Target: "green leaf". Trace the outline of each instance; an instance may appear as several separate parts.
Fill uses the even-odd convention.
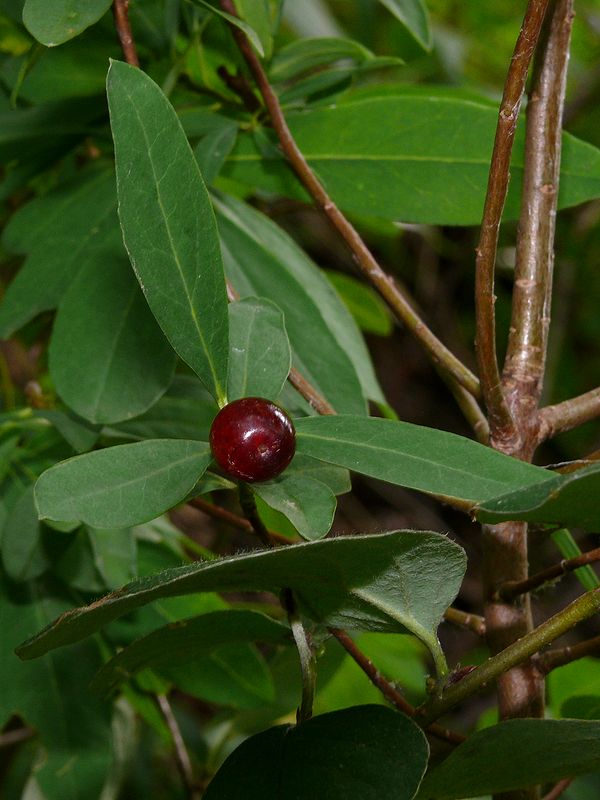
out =
[[[405,716],[379,705],[355,707],[315,717],[296,727],[280,726],[262,732],[246,740],[230,755],[212,781],[205,794],[205,800],[262,800],[266,798],[304,800],[327,796],[328,800],[345,800],[356,796],[358,786],[361,800],[410,800],[414,797],[427,764],[429,748],[423,733],[414,722]]]
[[[80,418],[68,411],[61,411],[54,409],[40,409],[34,411],[34,416],[42,418],[50,422],[70,446],[78,453],[85,452],[91,449],[97,440],[99,435],[99,426],[92,426],[87,421]]]
[[[195,660],[191,670],[185,666],[166,667],[160,672],[180,691],[206,701],[239,709],[256,709],[272,702],[274,698],[273,680],[268,666],[260,651],[253,645],[243,643],[227,645],[216,649],[204,658]]]
[[[242,31],[246,35],[253,47],[262,58],[266,55],[260,38],[257,33],[249,24],[239,17],[225,12],[216,7],[206,0],[195,0],[193,1],[206,8],[229,23]],[[255,3],[263,1],[261,0],[252,0]]]
[[[249,297],[229,305],[230,327],[229,337],[230,341],[229,372],[227,389],[229,401],[244,397],[255,396],[275,400],[280,393],[291,368],[291,350],[284,323],[284,315],[276,305],[262,298]]]
[[[387,419],[342,416],[304,418],[295,420],[298,452],[384,481],[430,493],[454,497],[475,503],[495,496],[500,489],[552,481],[547,472],[542,469],[508,457],[468,439],[444,431]]]
[[[112,423],[139,415],[156,402],[170,384],[175,366],[175,355],[150,312],[120,243],[113,253],[107,252],[103,269],[98,271],[96,264],[86,265],[72,283],[59,307],[55,321],[49,351],[50,374],[63,401],[82,417],[94,423]]]
[[[165,391],[171,381],[175,364],[175,355],[155,321],[131,271],[125,254],[120,245],[111,253],[107,251],[102,271],[93,263],[86,265],[75,278],[61,303],[55,320],[49,352],[50,372],[60,397],[76,412],[93,423],[111,423],[139,415],[156,402]]]
[[[159,670],[190,665],[226,645],[251,642],[262,642],[274,644],[283,644],[291,642],[291,633],[288,627],[258,612],[232,609],[212,612],[165,626],[132,644],[121,651],[106,664],[94,679],[91,688],[105,694],[116,689],[119,683],[129,679],[141,669],[148,667]]]
[[[218,409],[212,397],[194,375],[175,375],[173,382],[165,394],[144,414],[134,419],[122,422],[113,428],[108,429],[108,433],[137,439],[166,438],[196,439],[202,441],[208,441],[210,426]]]
[[[335,495],[345,494],[351,490],[350,474],[347,470],[310,457],[300,453],[296,453],[290,465],[286,470],[285,474],[300,477],[311,478],[324,484],[330,488]]]
[[[317,37],[315,38],[303,38],[282,47],[273,58],[269,71],[270,78],[273,82],[286,81],[303,72],[341,60],[351,60],[361,63],[373,57],[372,53],[360,43],[353,40],[334,37]]]
[[[107,588],[115,589],[137,576],[137,549],[136,540],[131,529],[98,529],[88,528],[88,534],[97,570],[102,577]]]
[[[117,618],[156,599],[205,591],[278,591],[287,587],[296,593],[300,605],[308,616],[324,624],[346,628],[395,632],[409,630],[425,642],[433,654],[439,673],[445,672],[445,663],[435,632],[444,612],[457,594],[465,569],[465,552],[443,535],[429,532],[402,531],[371,536],[339,538],[295,545],[271,551],[261,551],[173,569],[136,581],[91,605],[65,615],[20,648],[19,655],[24,658],[33,658],[53,648],[77,641]]]
[[[33,485],[26,489],[8,514],[3,528],[2,539],[2,562],[9,577],[15,581],[23,581],[32,579],[42,574],[48,567],[49,563],[41,541],[41,528],[34,501],[34,491]]]
[[[393,318],[388,308],[375,291],[357,279],[343,273],[332,271],[325,271],[326,276],[332,284],[351,313],[357,324],[364,332],[382,336],[389,336],[393,330]]]
[[[336,202],[343,210],[354,214],[406,222],[451,225],[474,225],[480,223],[498,110],[490,101],[468,99],[459,93],[430,88],[391,88],[386,94],[350,93],[342,103],[287,114],[286,118],[299,147]],[[252,134],[241,135],[223,171],[224,175],[252,187],[304,200],[307,196],[276,147],[266,153],[259,150]],[[563,145],[559,207],[564,208],[600,196],[600,150],[565,133]],[[504,215],[507,220],[518,218],[524,155],[524,127],[523,123],[516,129],[511,184]]]
[[[12,217],[3,234],[3,246],[12,252],[29,254],[27,259],[8,289],[0,305],[0,338],[7,338],[42,311],[55,308],[60,302],[71,283],[83,267],[101,272],[110,253],[114,253],[114,238],[110,235],[117,229],[115,185],[113,172],[102,169],[87,171],[58,189],[27,204]]]
[[[211,458],[208,444],[196,441],[178,440],[148,440],[143,442],[112,447],[77,456],[62,462],[43,473],[36,483],[35,494],[40,518],[69,521],[77,520],[97,528],[121,528],[151,520],[181,502],[207,468]]]
[[[405,27],[422,48],[427,51],[431,50],[433,44],[427,8],[423,0],[379,0]]]
[[[120,62],[112,61],[108,74],[107,87],[116,157],[119,212],[125,243],[133,266],[152,311],[175,350],[197,373],[206,386],[220,403],[225,402],[228,352],[228,324],[226,291],[217,230],[211,204],[195,159],[174,110],[157,85],[140,70]]]
[[[583,555],[582,552],[569,530],[563,528],[552,533],[551,537],[564,559],[568,559]],[[591,591],[600,587],[600,580],[590,564],[575,569],[574,575],[586,591]]]
[[[213,183],[231,152],[236,141],[238,133],[238,127],[236,123],[224,117],[224,123],[222,127],[216,127],[204,135],[194,149],[194,154],[204,181],[208,185]]]
[[[265,59],[270,59],[273,45],[272,27],[270,3],[269,0],[236,0],[236,9],[239,15],[251,28],[255,32],[262,46]]]
[[[475,510],[477,518],[486,522],[498,522],[507,519],[585,527],[593,530],[600,526],[600,510],[597,499],[600,488],[600,464],[596,463],[564,475],[554,475],[548,480],[538,485],[530,486],[500,496],[489,498]]]
[[[99,796],[111,761],[109,706],[89,694],[89,676],[102,665],[97,646],[93,641],[80,645],[70,653],[55,653],[27,665],[20,663],[12,648],[31,631],[69,607],[60,597],[34,582],[15,586],[0,574],[0,626],[3,632],[0,650],[0,667],[3,689],[0,695],[0,725],[4,725],[15,713],[36,730],[43,749],[43,762],[35,774],[45,797],[66,800],[88,800]]]
[[[287,332],[292,346],[293,363],[332,404],[341,413],[364,413],[364,403],[361,397],[361,385],[364,396],[377,400],[383,398],[363,339],[350,314],[316,266],[282,229],[246,204],[231,197],[220,196],[214,200],[228,276],[239,293],[269,298],[284,312]]]
[[[25,5],[23,9],[23,22],[31,34],[40,42],[48,47],[59,45],[71,39],[96,22],[101,18],[111,5],[111,0],[55,0],[50,4],[45,0],[25,0]]]
[[[446,760],[426,775],[419,793],[420,800],[451,800],[510,791],[598,770],[600,766],[600,723],[590,721],[517,719],[500,723],[471,735],[467,741],[456,748]]]
[[[267,505],[283,514],[290,521],[301,536],[307,540],[318,540],[328,533],[332,525],[336,507],[336,496],[326,484],[312,478],[287,472],[272,481],[253,485],[253,490]]]

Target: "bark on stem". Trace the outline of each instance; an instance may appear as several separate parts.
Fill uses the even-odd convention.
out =
[[[116,29],[124,56],[127,63],[134,66],[139,67],[139,61],[129,19],[129,0],[114,0],[113,5],[113,13]]]
[[[500,223],[509,185],[512,147],[523,93],[530,64],[539,36],[549,0],[529,0],[521,30],[516,43],[506,79],[499,113],[479,242],[476,253],[476,345],[482,392],[488,411],[493,442],[497,438],[507,441],[514,440],[517,435],[502,388],[496,352],[494,274]]]
[[[586,393],[555,405],[547,406],[539,412],[539,423],[538,440],[542,442],[559,434],[577,427],[582,424],[600,416],[600,387]]]
[[[534,590],[546,583],[560,577],[568,572],[572,572],[584,566],[600,561],[600,547],[572,558],[564,560],[520,582],[516,581],[510,581],[499,588],[498,595],[503,599],[509,601],[521,595]]]

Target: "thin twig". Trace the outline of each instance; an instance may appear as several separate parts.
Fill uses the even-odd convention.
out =
[[[521,595],[534,590],[546,583],[560,577],[568,572],[572,572],[579,568],[592,563],[596,563],[600,561],[600,547],[572,558],[564,560],[538,573],[533,575],[522,581],[510,581],[500,586],[498,590],[498,596],[506,601],[510,601]]]
[[[260,107],[260,103],[245,77],[240,74],[231,74],[223,64],[217,69],[217,73],[223,81],[242,101],[247,110],[254,114]]]
[[[571,784],[573,782],[574,778],[569,777],[562,780],[555,784],[555,785],[547,794],[543,796],[542,800],[557,800]]]
[[[542,442],[559,434],[577,427],[600,416],[600,387],[586,393],[558,404],[545,407],[539,413],[539,428],[538,441]]]
[[[573,0],[553,0],[544,33],[543,52],[536,61],[534,78],[527,111],[523,199],[518,231],[511,321],[503,379],[503,385],[510,409],[524,439],[531,438],[531,450],[538,444],[537,432],[533,430],[528,438],[527,431],[533,420],[539,422],[539,415],[535,414],[542,392],[548,340],[553,277],[555,225],[560,174],[562,131],[562,114],[565,94],[573,11]]]
[[[28,727],[23,727],[7,731],[1,734],[0,735],[0,749],[11,746],[30,739],[34,737],[37,733],[35,729]]]
[[[541,649],[545,647],[579,623],[600,611],[600,588],[581,596],[555,615],[548,619],[537,628],[514,642],[479,666],[458,683],[448,687],[441,696],[434,696],[424,706],[416,710],[423,715],[424,724],[429,724],[444,714],[450,709],[506,673],[514,667],[528,660]],[[536,667],[541,674],[537,661]]]
[[[168,699],[165,695],[160,694],[156,696],[157,704],[171,734],[175,751],[176,760],[182,781],[186,789],[187,794],[190,800],[200,800],[201,794],[195,782],[190,758],[178,724]]]
[[[116,29],[124,56],[127,63],[134,66],[139,67],[139,61],[135,42],[133,38],[129,17],[129,0],[113,0],[113,13]]]
[[[390,276],[384,273],[358,233],[332,200],[310,167],[297,145],[287,124],[277,97],[256,54],[244,33],[235,26],[230,27],[240,51],[247,63],[262,96],[282,151],[301,182],[317,205],[327,217],[347,244],[362,272],[386,301],[396,316],[417,339],[422,343],[432,360],[475,396],[479,395],[479,382],[475,375],[438,339],[419,316],[410,302]],[[233,0],[220,0],[221,8],[231,15],[237,15]]]
[[[226,523],[237,529],[250,534],[255,535],[255,531],[250,521],[240,516],[221,507],[208,502],[199,497],[188,500],[188,504],[213,518]],[[293,543],[290,539],[275,531],[268,530],[269,537],[281,544],[289,544]]]
[[[479,371],[483,396],[488,410],[493,439],[508,441],[516,437],[513,420],[502,388],[496,350],[494,276],[499,229],[510,177],[510,162],[515,132],[522,98],[529,67],[539,36],[549,0],[529,0],[521,30],[514,49],[505,84],[500,108],[490,169],[479,242],[476,251],[476,340]]]
[[[600,654],[600,636],[598,636],[579,643],[549,651],[540,655],[537,661],[538,669],[545,675],[555,669],[585,657]]]
[[[478,615],[464,612],[450,606],[444,614],[445,621],[469,630],[484,638],[486,630],[485,622],[484,618]]]
[[[382,675],[373,663],[358,647],[350,636],[342,630],[331,628],[329,630],[374,685],[393,706],[408,716],[415,717],[416,710],[395,687],[395,686]],[[427,727],[427,732],[454,745],[458,745],[466,740],[466,736],[458,732],[447,729],[440,725],[434,723]]]

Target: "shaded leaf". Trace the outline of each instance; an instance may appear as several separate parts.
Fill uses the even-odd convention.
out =
[[[295,420],[298,452],[375,478],[422,491],[476,502],[494,496],[500,487],[510,488],[552,480],[545,470],[508,457],[468,439],[443,431],[393,420],[344,416],[299,418]]]
[[[600,464],[596,463],[564,475],[554,475],[544,482],[537,485],[524,487],[513,492],[488,499],[475,510],[478,519],[488,522],[494,522],[510,519],[546,523],[555,523],[597,529],[600,525],[600,510],[597,499],[600,488]]]
[[[423,49],[430,50],[432,46],[432,36],[429,21],[429,17],[424,0],[379,0],[406,28]]]
[[[86,265],[72,282],[61,303],[54,324],[49,353],[50,374],[62,399],[79,415],[94,423],[111,423],[139,415],[153,405],[165,391],[171,381],[175,365],[175,355],[152,316],[120,243],[114,252],[106,252],[102,270],[93,263]]]
[[[193,1],[206,8],[232,25],[240,29],[246,35],[253,47],[262,58],[266,55],[260,38],[255,30],[246,22],[238,16],[233,15],[223,11],[216,7],[206,0],[195,0]],[[256,3],[262,0],[251,0]]]
[[[420,800],[451,800],[513,790],[553,781],[597,770],[600,766],[600,723],[590,721],[518,719],[506,721],[472,734],[466,742],[458,746],[446,760],[426,775],[419,793]]]
[[[354,318],[357,324],[364,332],[384,336],[390,335],[394,327],[391,312],[377,293],[368,286],[350,275],[332,271],[326,271],[325,274],[336,290]]]
[[[272,81],[286,81],[308,70],[342,60],[351,60],[361,63],[374,56],[369,50],[357,41],[335,37],[316,37],[314,38],[303,38],[286,45],[279,49],[271,63],[269,71],[269,76]]]
[[[91,605],[65,615],[20,648],[19,653],[22,658],[33,658],[51,649],[79,640],[119,617],[156,599],[197,592],[214,591],[278,591],[287,587],[293,589],[304,612],[313,619],[328,625],[364,630],[401,631],[407,629],[423,640],[432,652],[439,672],[445,672],[445,663],[435,632],[443,613],[457,594],[465,569],[464,551],[442,535],[428,532],[402,531],[363,537],[344,537],[296,545],[271,551],[261,551],[173,569],[136,581]]]
[[[75,451],[79,453],[87,451],[92,448],[99,436],[99,426],[94,426],[85,420],[68,411],[61,411],[54,409],[39,409],[34,412],[35,416],[48,420]]]
[[[40,42],[48,47],[53,47],[69,40],[100,19],[111,5],[111,0],[54,0],[50,4],[45,0],[25,0],[23,11],[23,22],[31,34]]]
[[[119,213],[125,244],[137,276],[152,311],[175,350],[196,372],[217,400],[224,401],[227,371],[228,343],[227,299],[217,229],[210,201],[195,159],[174,110],[158,86],[140,70],[121,62],[112,61],[108,74],[107,87],[116,158]]]
[[[230,402],[240,398],[254,396],[275,400],[280,393],[289,373],[291,365],[291,353],[289,341],[286,333],[283,314],[276,305],[262,298],[250,297],[229,305],[230,329],[230,350],[228,384],[228,398]]]
[[[189,619],[182,620],[164,627],[135,642],[121,651],[105,665],[95,678],[92,685],[95,690],[104,693],[114,690],[119,683],[130,678],[139,670],[148,667],[160,670],[189,665],[228,644],[247,642],[267,642],[273,644],[282,644],[291,642],[291,634],[288,627],[258,612],[231,609],[211,612]]]
[[[208,444],[196,441],[178,440],[149,440],[142,442],[112,447],[77,456],[62,462],[43,473],[36,483],[35,494],[40,518],[70,521],[77,520],[97,528],[114,528],[125,527],[153,519],[183,500],[210,463],[211,457]]]
[[[44,760],[36,774],[36,779],[46,797],[68,800],[87,800],[99,796],[111,761],[109,707],[90,695],[88,684],[90,674],[101,666],[101,660],[96,643],[90,642],[80,645],[70,653],[54,653],[26,666],[20,663],[12,650],[18,641],[31,630],[64,611],[69,606],[62,599],[35,582],[14,586],[0,574],[0,626],[3,632],[0,653],[0,668],[4,690],[0,694],[0,724],[4,724],[14,714],[19,714],[26,723],[37,730],[44,751]],[[43,703],[39,698],[43,690]]]
[[[47,569],[49,562],[41,541],[41,527],[34,501],[34,489],[32,485],[22,493],[19,499],[9,512],[3,528],[2,539],[2,562],[9,577],[15,581],[29,580],[38,577]]]
[[[175,375],[173,382],[165,394],[144,414],[133,419],[121,422],[113,428],[109,429],[110,433],[138,439],[159,438],[172,438],[208,440],[210,426],[218,409],[212,397],[194,375]]]
[[[234,121],[222,117],[224,124],[220,127],[216,127],[204,135],[194,149],[194,154],[204,181],[208,185],[212,184],[232,150],[238,135],[238,127]]]
[[[355,707],[315,717],[296,727],[284,726],[269,729],[246,740],[228,758],[210,784],[205,794],[206,800],[261,800],[267,797],[273,800],[310,800],[323,796],[325,786],[328,800],[345,800],[355,796],[359,786],[361,800],[412,800],[427,764],[429,749],[423,733],[408,717],[381,706]]]
[[[9,286],[0,305],[0,338],[6,338],[41,312],[58,306],[70,284],[82,268],[86,267],[91,271],[103,271],[109,253],[114,253],[117,224],[114,173],[101,169],[88,171],[63,185],[58,189],[27,204],[12,217],[3,234],[3,244],[11,252],[28,254],[27,260]]]
[[[253,490],[265,503],[285,516],[304,539],[311,540],[320,539],[328,533],[332,525],[336,507],[335,494],[326,484],[307,476],[291,474],[286,472],[272,481],[254,484]]]

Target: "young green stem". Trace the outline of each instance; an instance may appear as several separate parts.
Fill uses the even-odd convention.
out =
[[[420,709],[423,716],[423,724],[427,725],[436,720],[450,709],[509,671],[514,667],[529,659],[542,648],[548,645],[580,622],[592,616],[600,610],[600,588],[581,596],[564,609],[521,638],[514,642],[501,652],[493,656],[458,683],[451,686],[439,697],[433,696],[431,700]]]

